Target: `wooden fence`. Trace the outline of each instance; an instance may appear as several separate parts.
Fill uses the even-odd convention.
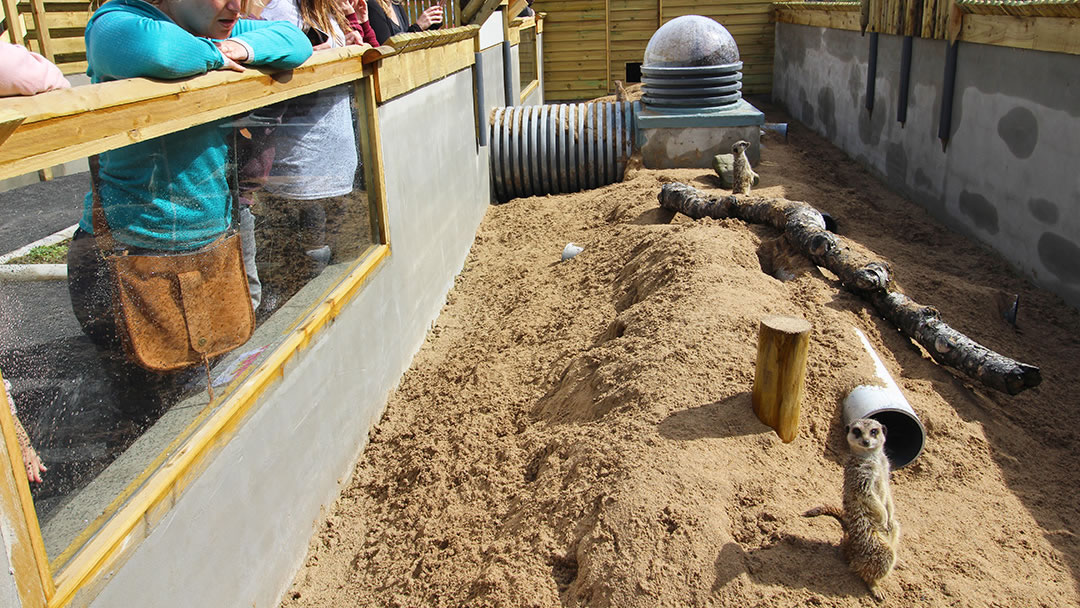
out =
[[[744,93],[761,93],[771,91],[774,30],[772,4],[769,0],[707,0],[703,2],[692,0],[534,0],[533,9],[546,13],[543,39],[544,59],[545,99],[554,100],[588,99],[614,92],[614,80],[627,80],[627,64],[641,64],[649,38],[663,24],[679,16],[695,14],[711,17],[725,26],[737,41],[744,66],[743,71]]]
[[[65,74],[86,72],[85,47],[83,37],[85,26],[91,14],[90,2],[47,2],[43,0],[2,0],[4,9],[4,21],[6,28],[4,40],[18,44],[24,44],[59,65]]]
[[[781,22],[866,31],[931,39],[945,39],[1075,54],[1080,53],[1080,0],[863,0],[863,2],[776,2],[776,21]]]

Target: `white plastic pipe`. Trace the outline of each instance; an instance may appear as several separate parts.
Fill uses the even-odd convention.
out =
[[[874,374],[881,384],[860,385],[851,390],[843,402],[843,412],[845,424],[861,418],[872,418],[886,426],[886,440],[885,451],[894,469],[903,467],[912,462],[920,455],[925,443],[925,429],[914,410],[908,402],[863,333],[857,328],[853,328],[874,363]]]

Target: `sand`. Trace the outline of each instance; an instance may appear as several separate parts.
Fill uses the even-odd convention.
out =
[[[901,289],[923,304],[934,304],[952,326],[1005,355],[1042,367],[1043,385],[1013,397],[992,391],[940,366],[826,273],[786,249],[774,230],[733,220],[693,220],[659,209],[655,196],[664,181],[683,181],[711,193],[723,193],[709,170],[637,170],[625,182],[583,193],[522,199],[490,208],[442,313],[390,402],[342,497],[327,509],[283,606],[616,606],[863,606],[876,604],[843,559],[837,522],[799,516],[807,508],[840,501],[845,446],[839,404],[848,389],[867,375],[868,360],[852,328],[861,328],[925,424],[928,442],[920,458],[891,476],[903,536],[897,568],[883,584],[887,606],[1078,606],[1078,412],[1080,315],[1049,292],[1036,288],[983,245],[950,231],[802,126],[791,122],[788,141],[766,137],[757,193],[805,201],[837,218],[840,233],[890,263]],[[776,314],[799,316],[813,325],[799,435],[787,445],[754,417],[750,402],[759,318]],[[1020,294],[1017,328],[1000,319],[993,296],[998,289]],[[763,271],[759,251],[772,255],[794,278],[783,282]],[[560,264],[560,252],[570,240],[585,247],[581,255]],[[770,121],[787,121],[783,113],[767,108]]]

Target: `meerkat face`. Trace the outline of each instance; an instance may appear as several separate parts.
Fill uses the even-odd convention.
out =
[[[739,155],[749,147],[749,141],[741,140],[732,145],[732,150],[733,154]]]
[[[886,437],[886,428],[876,420],[864,418],[853,421],[847,428],[847,439],[849,446],[853,453],[862,454],[874,452],[883,447]]]

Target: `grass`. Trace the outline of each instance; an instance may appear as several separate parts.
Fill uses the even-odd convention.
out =
[[[66,256],[70,239],[54,244],[35,247],[26,254],[11,259],[6,262],[8,264],[62,264],[66,262]]]

